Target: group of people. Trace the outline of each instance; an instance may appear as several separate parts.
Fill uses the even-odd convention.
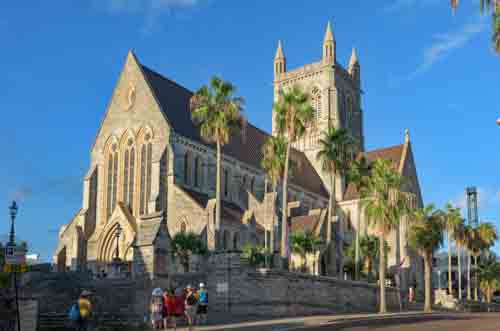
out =
[[[152,327],[156,330],[166,329],[172,326],[175,331],[179,320],[185,319],[188,326],[188,330],[192,330],[192,327],[197,324],[206,324],[208,317],[208,291],[204,283],[199,283],[199,289],[193,288],[190,284],[185,288],[170,289],[165,292],[159,288],[153,290],[150,307]]]

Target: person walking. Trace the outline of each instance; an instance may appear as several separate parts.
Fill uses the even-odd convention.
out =
[[[186,289],[187,293],[186,292],[185,306],[185,310],[187,321],[188,327],[188,331],[192,331],[196,320],[196,316],[198,300],[195,289],[190,285],[188,285]]]
[[[164,293],[163,300],[164,308],[164,312],[163,316],[164,320],[164,329],[168,329],[169,325],[173,325],[174,329],[176,329],[175,316],[175,297],[172,288]]]
[[[155,288],[153,291],[150,304],[151,318],[152,326],[154,330],[158,330],[162,329],[163,317],[163,312],[164,308],[163,301],[163,292],[160,288]]]
[[[77,331],[88,331],[89,320],[92,312],[92,306],[91,302],[89,298],[91,293],[85,289],[80,295],[76,306],[72,307],[70,314],[71,319],[75,321]]]
[[[197,314],[198,324],[203,325],[201,324],[206,324],[208,319],[208,291],[204,283],[200,283],[200,288],[198,292],[198,303]]]

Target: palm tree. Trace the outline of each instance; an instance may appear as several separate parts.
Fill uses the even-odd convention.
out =
[[[375,236],[371,235],[367,235],[360,237],[359,244],[359,250],[360,258],[363,262],[364,267],[366,271],[368,280],[371,281],[373,274],[373,267],[379,263],[380,257],[380,251],[379,238]],[[386,257],[389,250],[389,246],[386,241],[384,244],[385,249],[384,250]],[[353,251],[356,249],[354,247]]]
[[[435,251],[440,248],[443,243],[443,233],[446,225],[443,221],[442,213],[440,211],[436,210],[434,204],[430,204],[421,209],[417,209],[414,213],[414,220],[410,227],[409,240],[410,246],[420,253],[424,260],[425,286],[425,297],[424,312],[432,312],[431,301],[431,292],[432,286],[431,281],[433,256]]]
[[[365,213],[369,223],[377,232],[379,236],[379,249],[381,253],[384,249],[384,244],[389,233],[398,229],[400,218],[408,213],[409,207],[409,198],[408,194],[401,191],[403,183],[403,176],[397,171],[392,169],[390,160],[378,159],[373,164],[371,175],[367,183],[366,189],[362,196],[365,207]],[[379,269],[380,301],[379,313],[387,313],[385,293],[386,263],[386,259],[385,254],[380,254]]]
[[[456,249],[458,268],[458,296],[459,300],[462,300],[462,269],[461,265],[462,259],[461,252],[462,254],[462,248],[466,246],[467,238],[467,229],[464,220],[460,219],[455,228],[453,234],[453,238],[456,244]]]
[[[205,245],[198,235],[192,232],[184,233],[186,232],[178,232],[173,238],[171,244],[173,257],[177,257],[179,259],[179,263],[183,266],[184,272],[189,272],[190,259],[192,255],[205,255],[207,252]]]
[[[276,193],[278,183],[283,176],[285,167],[286,157],[287,140],[282,136],[271,136],[266,141],[262,148],[263,158],[261,162],[262,168],[266,171],[267,177],[271,182],[273,193]],[[271,229],[272,253],[274,253],[274,233],[275,225],[273,218],[273,223]]]
[[[480,0],[480,11],[481,15],[491,10],[492,14],[492,24],[493,34],[492,39],[493,47],[496,53],[500,55],[500,0]],[[451,0],[451,6],[453,11],[455,11],[459,4],[459,0]]]
[[[482,252],[487,251],[494,244],[497,239],[497,232],[495,227],[492,223],[488,222],[483,222],[474,228],[475,238],[475,242],[473,246],[475,277],[475,283],[476,285],[474,293],[474,297],[477,302],[478,298],[478,284],[479,286],[477,270],[478,266],[478,259]]]
[[[265,257],[265,251],[262,247],[249,244],[247,244],[242,247],[242,257],[248,261],[249,265],[254,267],[258,267],[265,263],[266,258]]]
[[[354,184],[358,193],[365,189],[367,180],[368,180],[370,170],[368,161],[363,155],[361,157],[353,161],[349,170],[348,175],[348,181]],[[359,279],[359,271],[360,249],[360,232],[361,212],[358,208],[357,219],[357,223],[355,243],[355,255],[354,259],[355,263],[355,280]],[[359,209],[360,204],[358,204]]]
[[[472,300],[471,289],[471,258],[477,242],[476,241],[476,234],[473,227],[471,225],[467,224],[466,226],[465,224],[465,247],[467,251],[467,300]]]
[[[485,296],[487,303],[491,303],[493,294],[495,290],[500,289],[500,263],[498,263],[494,255],[490,255],[487,259],[480,264],[477,271],[480,281],[480,286]]]
[[[322,170],[328,173],[330,177],[330,184],[331,190],[329,198],[327,237],[327,242],[330,243],[332,238],[330,222],[336,213],[336,180],[337,176],[342,176],[347,169],[350,161],[353,150],[354,142],[348,131],[344,129],[337,129],[333,127],[329,127],[327,131],[323,133],[323,137],[320,140],[320,149],[317,154],[316,159],[322,163]],[[341,273],[343,268],[342,267],[337,271]],[[337,243],[338,245],[342,245],[342,243]],[[330,252],[334,251],[330,248]]]
[[[244,102],[243,98],[234,96],[236,88],[229,82],[227,82],[216,76],[211,78],[209,86],[203,86],[192,96],[190,108],[192,113],[193,121],[200,126],[200,131],[201,135],[207,142],[216,144],[217,151],[216,178],[216,227],[215,231],[216,237],[216,245],[218,245],[218,239],[221,223],[221,150],[223,146],[229,142],[232,135],[240,130],[247,123],[242,115]]]
[[[446,225],[446,229],[448,249],[448,289],[450,296],[453,291],[452,276],[452,260],[451,243],[453,234],[456,228],[461,221],[461,216],[459,208],[455,208],[451,203],[446,203],[445,208],[444,218]]]
[[[292,251],[298,254],[302,257],[303,263],[303,271],[306,272],[307,268],[307,255],[315,252],[318,248],[321,243],[320,239],[311,231],[304,232],[297,232],[292,234],[290,238],[290,242]]]
[[[305,133],[306,128],[313,118],[314,111],[309,102],[309,95],[301,90],[299,86],[294,86],[286,92],[280,89],[278,101],[274,104],[273,109],[275,117],[276,126],[279,133],[287,136],[287,145],[283,178],[282,201],[282,223],[281,246],[281,256],[285,262],[288,258],[288,249],[286,240],[288,228],[287,224],[288,218],[288,180],[289,164],[291,148],[291,144],[293,143]]]

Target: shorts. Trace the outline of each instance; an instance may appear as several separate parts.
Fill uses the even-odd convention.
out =
[[[186,306],[185,312],[186,310],[186,315],[189,317],[194,318],[196,314],[197,308],[196,306]]]
[[[206,305],[199,305],[197,309],[197,314],[202,315],[206,315],[208,312],[208,306]]]

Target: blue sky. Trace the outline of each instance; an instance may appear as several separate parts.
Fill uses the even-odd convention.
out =
[[[331,19],[336,38],[339,63],[347,64],[352,47],[358,48],[364,93],[365,135],[368,149],[402,143],[405,128],[409,128],[425,203],[434,202],[441,206],[448,200],[464,205],[464,190],[467,185],[477,185],[480,192],[480,218],[500,221],[500,128],[494,124],[500,115],[498,79],[500,70],[500,59],[491,52],[489,19],[480,19],[476,0],[463,1],[457,13],[453,16],[446,0],[322,1],[139,0],[21,1],[0,3],[0,88],[1,92],[0,155],[0,234],[8,232],[8,205],[13,198],[19,199],[20,209],[17,225],[19,237],[29,241],[33,250],[48,260],[55,248],[58,228],[72,217],[81,206],[81,180],[88,167],[90,148],[129,49],[134,49],[141,62],[191,89],[195,89],[206,82],[211,74],[219,74],[236,84],[240,95],[246,99],[246,113],[252,122],[269,131],[272,99],[273,59],[278,39],[283,39],[289,69],[319,59],[326,22]]]

